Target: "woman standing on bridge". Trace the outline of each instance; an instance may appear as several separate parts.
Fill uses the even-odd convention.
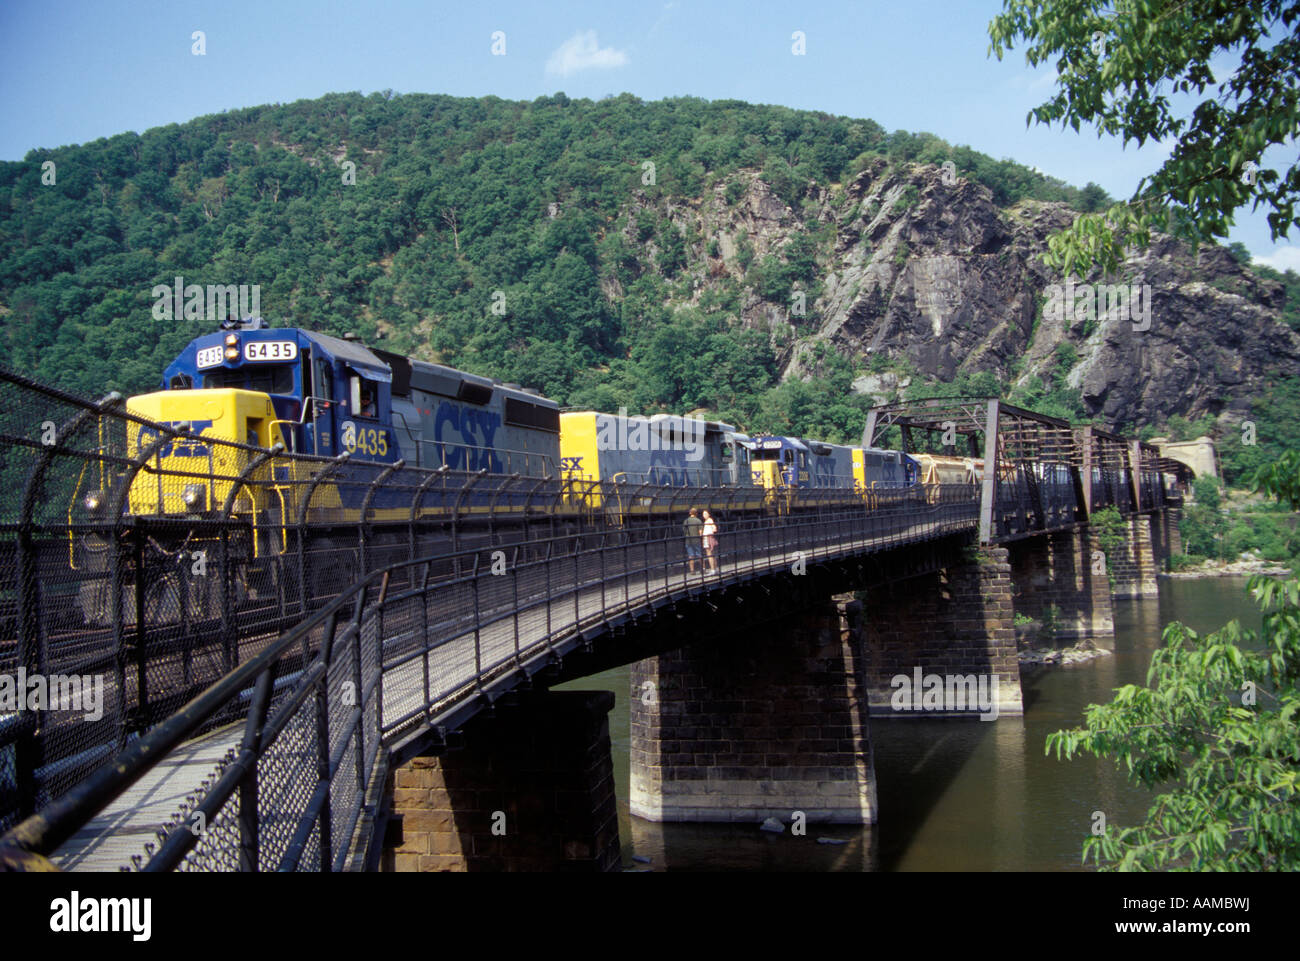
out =
[[[706,560],[707,568],[710,572],[717,572],[716,550],[718,545],[718,526],[708,510],[704,510],[702,515],[703,519],[703,526],[701,532]]]

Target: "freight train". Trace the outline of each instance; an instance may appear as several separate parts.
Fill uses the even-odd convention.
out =
[[[301,496],[326,459],[348,454],[348,469],[314,487],[304,519],[322,543],[354,538],[357,522],[378,525],[377,542],[385,543],[384,523],[402,531],[387,538],[391,560],[401,558],[411,520],[456,516],[508,524],[513,503],[499,500],[491,483],[465,494],[463,482],[430,488],[412,512],[410,493],[384,489],[372,496],[365,482],[343,483],[343,475],[364,480],[400,465],[457,473],[547,478],[564,494],[546,501],[551,515],[601,516],[618,527],[635,508],[670,510],[659,497],[633,503],[638,489],[660,486],[704,488],[697,506],[744,511],[799,509],[792,492],[818,488],[870,509],[884,490],[926,500],[926,486],[951,481],[905,453],[829,444],[807,438],[744,434],[728,423],[671,415],[645,417],[567,410],[532,390],[300,328],[270,328],[259,320],[247,320],[195,338],[166,369],[158,391],[129,398],[125,407],[136,419],[127,439],[128,455],[151,465],[131,480],[123,510],[141,518],[187,520],[235,516],[249,520],[248,543],[235,546],[250,558],[251,571],[265,569],[263,591],[273,588]],[[99,488],[78,490],[90,519],[106,520],[113,478],[99,478]],[[108,543],[94,531],[84,538],[79,561],[92,569],[103,566]],[[257,455],[275,446],[313,458],[283,458],[258,467]],[[88,618],[103,620],[107,607],[101,590],[83,605]],[[192,548],[203,537],[179,523],[174,536]],[[180,440],[160,433],[157,423],[186,433]],[[152,541],[161,552],[177,549],[158,534]],[[242,473],[258,483],[236,485]]]

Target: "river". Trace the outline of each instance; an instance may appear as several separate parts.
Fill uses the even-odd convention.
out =
[[[986,722],[977,720],[871,719],[871,732],[880,809],[878,823],[870,828],[809,825],[806,837],[762,832],[753,824],[658,824],[631,817],[628,808],[629,764],[629,665],[563,685],[565,689],[612,690],[618,698],[610,722],[624,867],[637,870],[834,871],[1081,871],[1081,845],[1098,810],[1113,824],[1132,825],[1142,819],[1150,801],[1111,761],[1080,757],[1068,762],[1044,755],[1045,738],[1050,732],[1079,724],[1086,705],[1110,700],[1113,688],[1143,681],[1163,625],[1176,619],[1205,634],[1238,617],[1249,628],[1259,628],[1259,610],[1245,593],[1245,577],[1192,580],[1161,579],[1158,599],[1115,601],[1115,654],[1066,667],[1021,667],[1025,716]],[[821,837],[845,843],[818,843]]]

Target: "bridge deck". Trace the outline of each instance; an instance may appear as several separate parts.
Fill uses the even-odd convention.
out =
[[[893,530],[876,536],[840,541],[809,551],[776,550],[732,560],[720,559],[717,573],[688,572],[684,560],[667,572],[634,572],[628,577],[619,572],[603,583],[598,580],[584,584],[575,601],[572,596],[540,603],[544,595],[520,596],[520,606],[530,608],[480,629],[478,647],[482,673],[477,672],[473,623],[439,624],[443,636],[450,637],[423,657],[384,671],[383,727],[387,728],[423,706],[425,718],[433,719],[440,710],[473,689],[476,682],[513,668],[544,651],[549,617],[552,636],[559,630],[584,627],[658,596],[679,594],[683,596],[737,579],[789,567],[801,559],[809,564],[835,557],[881,549],[940,533],[927,531],[927,522],[902,522]],[[385,624],[385,651],[417,639],[418,625]],[[431,697],[426,701],[425,679]],[[422,678],[421,662],[426,664]]]
[[[479,608],[480,621],[492,621],[475,631],[473,614],[462,610],[452,620],[428,620],[429,631],[445,638],[429,651],[383,671],[383,728],[418,712],[403,728],[423,717],[429,720],[473,691],[478,681],[486,681],[546,652],[549,619],[550,636],[589,626],[656,597],[690,594],[793,565],[801,559],[810,564],[836,557],[881,549],[950,532],[934,530],[927,522],[902,519],[874,536],[840,539],[806,551],[778,549],[720,558],[717,573],[687,571],[684,559],[664,570],[608,572],[607,579],[579,577],[577,594],[550,598],[538,583],[519,593],[517,614],[513,597],[490,600]],[[144,843],[157,841],[156,832],[174,823],[187,795],[193,794],[243,736],[243,724],[236,723],[187,743],[166,758],[60,848],[54,860],[66,871],[113,871],[130,864],[132,855],[145,855]],[[425,612],[417,602],[401,613],[386,616],[380,646],[385,663],[422,649]],[[572,590],[574,580],[552,583],[552,595]]]
[[[64,871],[111,872],[130,865],[132,855],[145,855],[144,843],[157,841],[156,832],[171,824],[187,795],[196,791],[204,779],[213,772],[230,749],[237,748],[243,732],[243,723],[236,723],[188,742],[164,758],[129,789],[62,846],[52,860]]]

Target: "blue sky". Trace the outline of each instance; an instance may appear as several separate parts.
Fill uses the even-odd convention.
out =
[[[0,160],[18,160],[34,147],[55,147],[251,105],[317,97],[328,92],[385,90],[528,99],[562,90],[573,98],[630,92],[646,100],[678,95],[739,99],[874,119],[888,130],[926,131],[997,157],[1010,157],[1079,186],[1094,180],[1116,196],[1127,196],[1166,156],[1160,145],[1123,149],[1116,140],[1025,124],[1026,113],[1052,93],[1052,69],[1029,70],[1019,48],[1000,62],[987,56],[987,23],[1001,8],[1000,0],[837,0],[807,4],[753,0],[527,3],[501,2],[490,5],[436,0],[262,0],[156,0],[53,3],[3,0],[0,11]],[[1273,244],[1262,212],[1241,214],[1231,237],[1274,266],[1300,268],[1300,235]],[[204,31],[206,54],[193,56],[193,31]],[[494,31],[505,33],[505,56],[492,55]],[[792,54],[794,31],[803,31],[806,53]]]

